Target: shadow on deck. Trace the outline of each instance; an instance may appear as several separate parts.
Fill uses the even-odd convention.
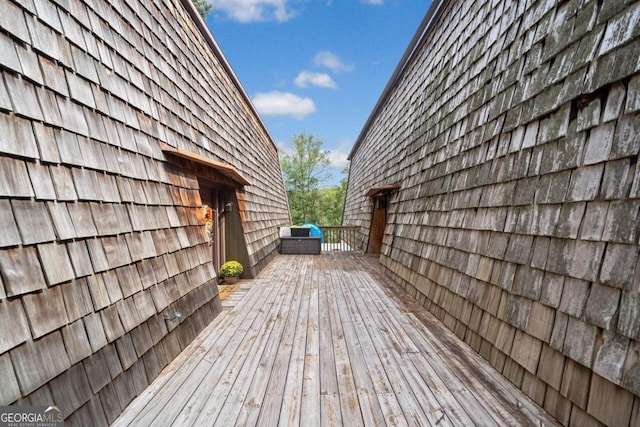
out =
[[[216,318],[160,375],[148,388],[129,405],[114,425],[177,425],[278,425],[348,425],[554,425],[555,421],[504,378],[385,276],[376,260],[355,253],[342,252],[319,255],[279,256],[251,283],[243,297]]]

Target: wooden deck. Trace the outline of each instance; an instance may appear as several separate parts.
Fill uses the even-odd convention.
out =
[[[278,256],[244,291],[244,296],[216,318],[141,395],[132,402],[114,425],[123,426],[294,425],[312,426],[405,425],[427,426],[464,425],[554,425],[554,420],[495,371],[489,365],[383,275],[375,260],[351,252],[317,255]]]

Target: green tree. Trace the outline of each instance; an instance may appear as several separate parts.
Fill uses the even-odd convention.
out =
[[[299,224],[305,222],[320,222],[319,184],[331,178],[327,169],[330,165],[329,152],[322,150],[323,141],[313,135],[301,134],[293,136],[294,148],[293,153],[282,153],[281,164],[293,224]]]
[[[329,226],[341,226],[345,199],[349,167],[348,165],[341,171],[344,176],[339,185],[333,186],[319,190],[320,216],[319,224]]]
[[[205,20],[207,16],[210,12],[212,8],[212,5],[207,1],[209,0],[192,0],[195,6],[203,20]]]

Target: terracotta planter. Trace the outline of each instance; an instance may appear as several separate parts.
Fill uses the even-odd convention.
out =
[[[238,282],[238,277],[228,277],[224,279],[224,283],[227,284],[234,284]]]

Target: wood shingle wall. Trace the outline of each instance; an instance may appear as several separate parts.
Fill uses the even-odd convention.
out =
[[[87,2],[79,0],[0,0],[0,287],[0,404],[57,404],[71,424],[106,425],[221,311],[208,237],[203,225],[198,178],[161,152],[161,143],[232,165],[253,184],[236,192],[251,271],[257,273],[276,253],[279,226],[290,223],[276,147],[216,47],[199,29],[190,0],[95,0]],[[165,320],[177,311],[183,316],[175,321]]]
[[[639,247],[640,170],[638,159],[640,145],[640,3],[627,1],[500,1],[434,1],[440,7],[423,38],[373,114],[353,150],[344,223],[362,225],[361,244],[366,247],[371,220],[372,200],[363,194],[371,187],[400,182],[402,188],[391,195],[381,259],[388,273],[501,372],[565,425],[640,425],[640,286]]]

